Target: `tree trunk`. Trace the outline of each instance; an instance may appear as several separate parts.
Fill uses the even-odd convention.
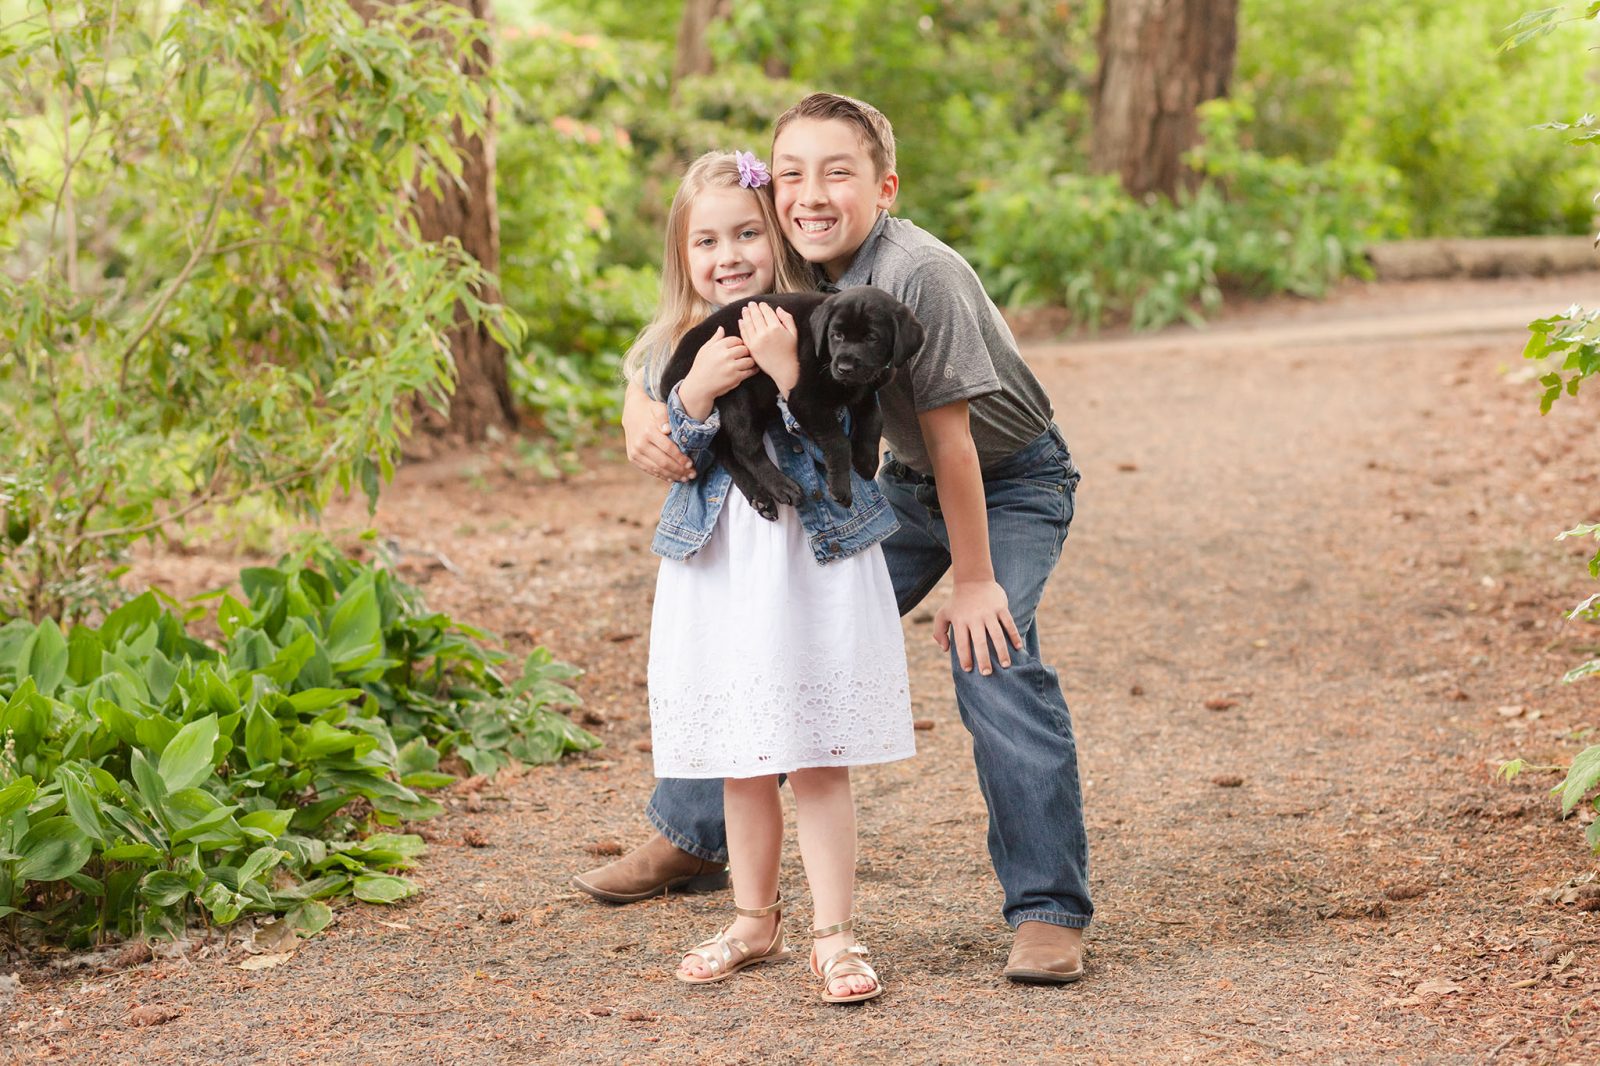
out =
[[[685,77],[710,74],[714,65],[707,38],[707,31],[713,22],[730,14],[733,0],[686,0],[678,32],[676,58],[673,75],[673,85],[679,84]]]
[[[456,324],[449,333],[458,376],[447,421],[419,402],[414,412],[418,432],[480,442],[494,429],[510,430],[518,424],[508,382],[505,351],[483,326],[473,324],[462,307],[456,308]],[[484,133],[464,139],[458,123],[454,133],[463,161],[463,189],[450,182],[441,182],[441,198],[425,190],[419,192],[416,209],[421,235],[432,242],[454,235],[468,253],[490,272],[498,271],[499,235],[495,193],[494,99],[490,96]],[[472,74],[485,73],[493,62],[488,47],[481,43],[472,56],[463,61],[463,69]],[[485,22],[491,18],[490,0],[449,0]],[[491,290],[481,294],[485,300],[498,301],[499,293]]]
[[[1226,95],[1236,57],[1238,0],[1106,0],[1099,32],[1100,65],[1095,94],[1091,166],[1097,172],[1118,174],[1127,191],[1138,198],[1154,190],[1170,196],[1196,176],[1182,164],[1182,156],[1197,142],[1196,106],[1207,100]]]

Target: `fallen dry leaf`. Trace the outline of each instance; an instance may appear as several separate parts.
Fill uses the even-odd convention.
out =
[[[294,949],[298,943],[298,938],[292,924],[282,920],[259,925],[247,949],[254,953],[276,953]]]
[[[935,725],[934,720],[926,718],[920,718],[913,721],[913,726],[914,730],[925,731],[929,731],[933,729]]]
[[[463,832],[462,837],[463,843],[470,847],[477,848],[488,847],[488,839],[481,831],[475,828],[468,828]]]
[[[136,1027],[146,1027],[164,1024],[178,1017],[180,1012],[170,1007],[153,1005],[146,1005],[133,1008],[128,1017],[129,1023]]]
[[[1521,716],[1525,710],[1525,705],[1504,705],[1497,707],[1496,713],[1503,717],[1511,718]]]
[[[1455,993],[1462,990],[1460,986],[1446,979],[1436,978],[1421,983],[1413,990],[1416,995],[1436,995],[1441,996]]]
[[[624,853],[624,847],[620,842],[613,840],[602,840],[585,845],[585,850],[591,854],[600,857],[619,856]]]
[[[635,750],[640,752],[649,753],[653,751],[653,742],[647,738],[635,742],[633,746]]]
[[[254,971],[277,967],[294,957],[295,952],[290,951],[267,953],[253,956],[244,960],[237,965],[240,970]]]
[[[1208,710],[1219,711],[1226,710],[1238,705],[1238,701],[1224,697],[1213,697],[1205,700],[1204,705]]]
[[[1219,787],[1228,788],[1241,787],[1244,781],[1243,777],[1238,775],[1219,775],[1212,778],[1212,783]]]

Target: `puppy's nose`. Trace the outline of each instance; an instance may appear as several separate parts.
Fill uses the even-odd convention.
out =
[[[842,358],[835,361],[835,369],[838,374],[849,375],[855,371],[857,364],[852,360]]]

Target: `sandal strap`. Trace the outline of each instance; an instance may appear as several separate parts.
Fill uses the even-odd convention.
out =
[[[735,906],[736,913],[740,915],[755,918],[764,917],[782,909],[783,902],[780,896],[774,903],[758,909],[749,909]]]
[[[751,950],[745,942],[737,938],[729,937],[726,930],[697,945],[684,954],[700,957],[713,975],[751,955]]]
[[[872,966],[865,961],[870,951],[860,944],[853,944],[834,953],[824,962],[820,964],[821,976],[825,982],[830,982],[837,977],[854,975],[867,977],[877,982],[879,978]]]
[[[853,915],[843,922],[823,928],[814,928],[810,931],[814,937],[822,937],[852,930],[854,926],[855,916]]]

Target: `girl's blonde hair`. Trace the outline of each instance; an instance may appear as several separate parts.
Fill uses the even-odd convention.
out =
[[[695,291],[687,264],[687,223],[694,198],[709,188],[741,188],[741,176],[734,152],[711,151],[691,163],[672,201],[667,218],[658,309],[654,319],[642,330],[625,356],[623,373],[630,382],[647,370],[656,376],[646,384],[653,389],[673,349],[686,332],[716,309]],[[768,239],[772,244],[774,267],[773,292],[809,291],[816,288],[812,268],[783,239],[771,181],[761,187],[748,190],[757,202]]]

